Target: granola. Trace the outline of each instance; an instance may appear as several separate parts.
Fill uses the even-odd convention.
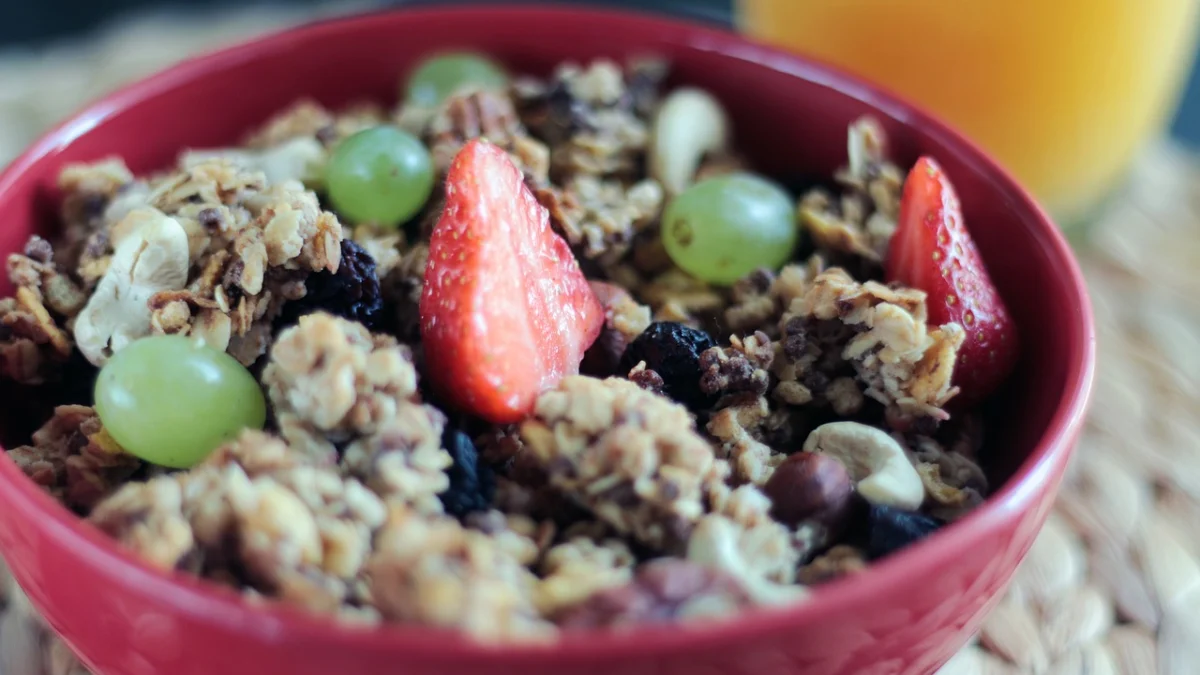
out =
[[[835,177],[846,190],[839,198],[819,189],[808,192],[800,202],[799,215],[801,223],[819,246],[828,251],[860,258],[870,263],[880,263],[886,256],[889,242],[895,230],[904,173],[886,158],[884,134],[878,123],[868,117],[852,123],[849,132],[849,163]]]
[[[861,284],[839,267],[820,272],[792,302],[782,318],[783,357],[775,368],[781,380],[797,383],[795,394],[803,398],[804,376],[838,360],[850,365],[865,395],[888,407],[901,418],[929,417],[941,421],[949,418],[943,407],[957,392],[951,381],[956,354],[966,335],[957,323],[929,329],[923,292],[911,289],[894,289],[871,280]]]
[[[527,79],[518,82],[515,87],[518,107],[525,125],[537,136],[545,139],[550,146],[550,172],[559,182],[577,174],[628,177],[636,174],[638,161],[644,152],[649,138],[647,97],[636,92],[637,70],[627,73],[614,61],[599,59],[585,66],[569,63],[559,66],[548,83]]]
[[[868,564],[864,552],[852,546],[844,545],[839,545],[833,547],[807,564],[801,567],[798,573],[799,579],[804,583],[810,585],[817,585],[828,582],[846,575],[859,573],[867,569]]]
[[[52,418],[33,434],[30,444],[9,449],[9,456],[23,472],[73,509],[86,512],[117,489],[141,468],[142,462],[122,449],[105,431],[94,409],[88,406],[69,405],[56,408]]]
[[[0,371],[5,377],[21,384],[36,385],[57,379],[61,374],[62,366],[71,356],[74,340],[66,326],[80,311],[89,298],[77,282],[59,268],[52,245],[44,239],[35,235],[27,243],[22,253],[9,255],[6,274],[15,288],[14,297],[0,300]]]
[[[354,584],[371,550],[373,533],[382,525],[386,511],[381,499],[355,480],[341,477],[335,467],[308,462],[309,458],[293,453],[284,442],[258,432],[247,432],[194,469],[127,485],[95,509],[89,520],[132,549],[164,567],[185,567],[212,579],[241,587],[248,593],[265,594],[318,611],[336,611],[353,598]]]
[[[367,565],[367,590],[373,603],[386,619],[462,629],[480,640],[544,640],[555,635],[554,625],[540,616],[534,603],[537,578],[528,568],[484,532],[463,527],[454,519],[422,517],[402,508],[393,508],[376,538],[375,551]]]
[[[726,483],[730,469],[696,431],[686,409],[625,379],[570,377],[539,399],[533,417],[520,426],[521,437],[549,475],[549,482],[618,531],[659,552],[678,553],[687,546],[694,528],[708,513],[728,517],[763,549],[755,549],[757,572],[767,577],[790,578],[793,553],[784,528],[769,517],[770,501],[752,485],[731,489]]]
[[[0,380],[55,399],[53,412],[26,443],[7,452],[28,477],[93,525],[158,568],[179,570],[237,590],[251,600],[284,602],[348,622],[415,624],[457,630],[483,642],[553,640],[563,632],[718,619],[754,606],[803,601],[814,585],[866,570],[880,552],[908,544],[903,526],[879,535],[874,522],[917,523],[922,533],[960,518],[984,501],[990,486],[978,463],[983,435],[978,414],[950,412],[968,325],[929,325],[931,301],[923,291],[880,279],[898,222],[904,171],[890,160],[882,126],[865,117],[848,129],[846,165],[826,185],[787,197],[808,243],[787,263],[752,270],[730,285],[711,284],[677,266],[661,232],[664,208],[689,184],[755,170],[729,139],[719,102],[709,100],[716,136],[669,181],[657,169],[666,63],[600,59],[559,65],[548,78],[518,77],[502,88],[464,85],[435,103],[357,104],[335,110],[302,98],[245,135],[239,146],[185,151],[165,171],[138,177],[118,157],[64,167],[59,178],[63,232],[50,241],[36,236],[6,260],[13,296],[0,301]],[[512,172],[567,258],[573,253],[604,318],[580,363],[539,382],[532,409],[499,425],[467,412],[466,395],[435,371],[428,312],[439,257],[431,235],[450,210],[441,185],[406,223],[344,222],[329,197],[324,168],[348,137],[380,125],[394,125],[422,143],[439,184],[465,144],[483,136],[520,170]],[[263,427],[231,432],[186,469],[157,466],[134,440],[121,447],[89,403],[95,374],[131,343],[157,335],[186,336],[238,361],[267,407]],[[828,439],[831,422],[848,424],[891,449],[887,460],[911,479],[903,503],[881,503],[869,452],[855,454]],[[507,382],[486,382],[499,396]]]
[[[472,138],[483,137],[505,148],[534,184],[541,185],[548,184],[549,152],[542,143],[530,137],[524,128],[509,97],[489,91],[475,91],[450,97],[434,114],[424,130],[424,138],[429,147],[438,172],[444,174],[453,158],[465,143]]]
[[[410,349],[386,335],[373,334],[360,324],[322,313],[302,316],[298,325],[282,332],[273,346],[262,378],[281,426],[298,430],[311,429],[339,442],[376,433],[383,423],[395,419],[400,411],[418,400],[418,377]],[[440,423],[434,435],[440,434]]]
[[[356,105],[337,112],[331,111],[315,101],[303,99],[296,102],[270,119],[246,139],[246,147],[253,149],[277,148],[299,138],[313,138],[325,147],[331,148],[341,140],[358,131],[375,126],[383,122],[387,114],[385,110],[373,104],[368,103]]]
[[[600,379],[571,376],[538,400],[533,417],[520,425],[521,439],[548,474],[550,482],[618,530],[660,551],[677,551],[686,540],[692,526],[705,512],[705,487],[724,481],[729,466],[715,458],[710,445],[695,432],[692,421],[685,408],[621,378]]]
[[[631,580],[636,559],[626,544],[618,539],[610,539],[599,542],[587,537],[576,537],[555,546],[546,552],[541,561],[540,570],[543,576],[537,587],[536,603],[543,615],[552,616],[564,608],[576,607],[600,591],[626,584]]]
[[[153,293],[148,302],[149,325],[121,325],[122,321],[144,322],[142,316],[106,319],[117,324],[106,329],[107,333],[196,335],[214,347],[226,349],[244,364],[252,364],[270,345],[270,324],[285,302],[304,296],[303,276],[319,270],[336,271],[340,259],[341,225],[332,213],[322,210],[316,196],[295,179],[268,185],[263,173],[221,157],[189,162],[185,156],[177,169],[139,182],[126,191],[137,199],[115,214],[112,202],[105,211],[103,229],[93,233],[76,272],[88,286],[102,282],[121,242],[144,228],[149,221],[174,223],[186,233],[189,271],[185,283]],[[88,190],[88,181],[67,182],[68,189]],[[86,174],[98,170],[73,166],[70,171]]]
[[[616,180],[602,180],[592,175],[583,174],[570,179],[561,190],[550,185],[537,191],[538,200],[549,210],[554,225],[563,235],[584,257],[597,260],[602,264],[619,261],[630,249],[636,235],[656,221],[664,197],[662,187],[651,178],[626,187]]]
[[[666,623],[712,619],[727,616],[754,604],[734,577],[709,567],[680,560],[660,559],[639,567],[635,577],[624,585],[607,588],[591,596],[585,603],[575,606],[559,618],[560,624],[568,630],[593,629],[603,627],[630,627],[651,623]]]

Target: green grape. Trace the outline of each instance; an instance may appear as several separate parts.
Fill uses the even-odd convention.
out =
[[[343,216],[356,223],[368,222],[388,226],[397,226],[417,214],[429,198],[434,184],[434,168],[429,152],[421,141],[399,128],[385,125],[360,131],[342,141],[333,151],[327,165],[325,179],[327,194],[334,208]]]
[[[261,429],[265,423],[266,406],[261,388],[251,373],[227,353],[204,346],[186,337],[161,335],[138,339],[118,352],[103,365],[95,385],[95,409],[105,429],[126,451],[150,463],[172,468],[187,468],[198,463],[219,446],[247,428]]]
[[[423,107],[437,106],[448,97],[467,88],[488,89],[501,89],[507,85],[508,76],[500,66],[484,55],[468,52],[445,52],[431,57],[420,63],[409,75],[406,94],[408,102]]]
[[[776,269],[790,259],[798,237],[794,205],[788,193],[774,183],[750,174],[740,173],[715,177],[696,183],[674,198],[665,210],[662,222],[662,236],[666,252],[681,269],[700,279],[717,285],[729,285],[758,268]]]

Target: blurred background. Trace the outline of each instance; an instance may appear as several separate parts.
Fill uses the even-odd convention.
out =
[[[1200,276],[1200,74],[1195,68],[1200,0],[560,0],[559,4],[597,4],[676,14],[745,31],[759,38],[817,55],[917,100],[957,125],[1008,165],[1074,237],[1095,304],[1100,360],[1092,411],[1077,459],[1051,518],[1005,600],[985,625],[979,641],[943,670],[942,675],[1054,673],[1157,673],[1181,675],[1200,672]],[[102,93],[195,53],[315,18],[388,6],[442,4],[451,2],[378,0],[53,0],[6,1],[0,19],[0,167],[45,129]],[[0,643],[0,675],[81,673],[53,668],[4,669],[15,653]]]
[[[951,3],[944,0],[558,0],[558,4],[596,4],[675,14],[743,30],[759,38],[813,54],[883,84],[931,108],[976,139],[1016,173],[1068,230],[1095,217],[1097,212],[1122,185],[1137,150],[1166,130],[1189,147],[1200,148],[1200,71],[1193,72],[1200,0],[1078,0]],[[49,124],[120,83],[159,69],[187,55],[268,30],[324,16],[398,5],[454,4],[453,0],[64,0],[6,3],[0,27],[0,163],[8,160]]]

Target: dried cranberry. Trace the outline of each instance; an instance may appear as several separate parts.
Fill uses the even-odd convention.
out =
[[[341,243],[341,261],[335,273],[323,271],[309,275],[305,282],[306,292],[304,297],[286,304],[275,324],[277,330],[296,324],[301,316],[320,311],[327,312],[362,324],[371,329],[377,325],[383,306],[375,260],[362,248],[352,240],[343,239]]]
[[[716,344],[707,333],[676,322],[654,322],[626,348],[621,361],[622,372],[627,373],[644,360],[647,369],[655,371],[662,378],[664,392],[673,399],[693,408],[703,408],[712,403],[713,397],[703,392],[700,387],[702,372],[699,360],[700,354]]]

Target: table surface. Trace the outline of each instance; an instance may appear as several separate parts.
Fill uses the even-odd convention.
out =
[[[979,636],[937,675],[1022,675],[1026,673],[1195,675],[1200,665],[1200,277],[1193,272],[1200,255],[1200,164],[1173,143],[1150,148],[1134,169],[1130,184],[1094,230],[1091,243],[1079,253],[1096,304],[1100,354],[1097,388],[1087,431],[1056,508],[1003,602],[987,621]],[[163,16],[126,23],[91,39],[34,54],[0,56],[0,165],[48,125],[102,92],[197,51],[314,16],[315,8],[249,8],[187,21]],[[0,620],[0,675],[84,675],[61,643],[46,632],[18,588],[0,578],[0,602],[6,598]]]

